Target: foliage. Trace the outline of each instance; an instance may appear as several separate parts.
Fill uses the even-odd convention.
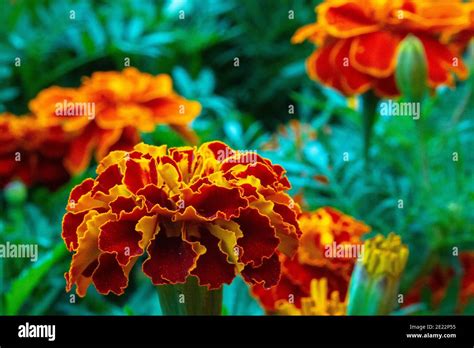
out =
[[[376,122],[369,163],[363,161],[362,118],[357,106],[361,101],[350,100],[309,80],[305,73],[304,62],[310,51],[310,45],[291,46],[290,38],[297,28],[313,20],[316,1],[283,0],[243,1],[234,0],[158,1],[68,0],[64,1],[32,0],[15,1],[1,0],[0,57],[0,111],[6,110],[19,114],[27,112],[27,103],[42,89],[51,85],[78,86],[81,77],[94,71],[122,69],[126,58],[142,71],[171,74],[177,91],[188,98],[199,100],[203,106],[203,113],[192,125],[202,141],[219,139],[238,149],[255,149],[287,169],[293,192],[307,210],[329,204],[365,222],[379,233],[398,232],[409,246],[410,256],[401,291],[406,292],[420,275],[427,274],[437,262],[452,266],[461,273],[457,259],[451,256],[453,247],[465,250],[474,249],[474,115],[474,75],[453,90],[443,88],[424,100],[421,120],[382,117]],[[95,166],[54,193],[39,187],[30,190],[27,201],[17,206],[10,205],[5,198],[5,191],[0,193],[0,242],[35,243],[39,245],[40,262],[35,265],[28,260],[0,258],[0,311],[9,314],[102,314],[147,315],[160,313],[158,298],[150,282],[139,272],[133,273],[130,285],[133,289],[120,298],[115,296],[101,297],[91,288],[88,296],[71,305],[69,295],[65,292],[63,275],[69,264],[61,243],[61,219],[70,189],[85,177],[93,175]],[[243,285],[236,281],[225,289],[225,313],[230,314],[258,314],[262,313]],[[166,126],[159,126],[154,133],[144,135],[144,141],[153,144],[183,145],[184,141]],[[439,313],[453,313],[459,289],[453,283]],[[427,314],[434,313],[427,302],[412,311]],[[474,69],[474,55],[471,51],[468,64]],[[21,58],[21,70],[14,64],[16,56]],[[295,12],[295,20],[288,20],[288,10]],[[185,9],[185,20],[179,20],[179,11]],[[459,161],[452,161],[453,153],[457,153]],[[70,19],[70,10],[75,11],[75,19]],[[239,67],[234,66],[235,57],[239,58]],[[294,113],[289,111],[290,104],[296,108]]]

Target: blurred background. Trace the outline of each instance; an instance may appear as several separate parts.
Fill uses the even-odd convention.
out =
[[[53,85],[78,87],[82,76],[90,76],[94,71],[123,70],[125,57],[130,59],[130,64],[145,72],[171,74],[177,93],[202,103],[203,112],[191,125],[202,141],[219,139],[238,149],[256,150],[286,168],[293,187],[291,192],[306,210],[330,205],[370,225],[374,233],[397,232],[410,247],[410,259],[401,286],[402,293],[408,293],[417,281],[441,265],[452,270],[449,286],[440,305],[431,306],[431,288],[423,289],[423,300],[409,311],[402,309],[399,313],[434,314],[450,314],[455,312],[463,272],[457,259],[452,257],[454,247],[464,250],[474,250],[474,75],[453,89],[440,88],[424,106],[425,122],[421,136],[416,131],[412,118],[380,118],[375,126],[370,153],[370,165],[364,163],[362,145],[362,120],[358,111],[359,99],[346,97],[309,79],[305,70],[305,60],[313,50],[312,44],[292,45],[289,40],[297,28],[314,21],[316,0],[275,0],[90,1],[0,0],[0,112],[26,113],[28,103],[40,90]],[[70,257],[61,238],[61,222],[70,189],[86,177],[95,175],[95,164],[88,171],[55,192],[38,186],[22,193],[22,187],[9,186],[0,193],[0,242],[39,244],[39,261],[34,263],[24,259],[0,259],[0,312],[4,314],[146,315],[160,313],[158,298],[150,281],[138,269],[132,273],[130,285],[124,296],[101,296],[91,287],[86,298],[70,302],[63,275],[69,267]],[[264,314],[239,278],[225,289],[225,314]],[[148,144],[184,145],[184,141],[166,126],[159,126],[154,132],[142,135]],[[427,162],[420,160],[420,137],[426,145]],[[472,51],[465,59],[470,68],[474,68]],[[473,300],[463,311],[474,315]],[[13,64],[15,57],[22,57],[21,70]],[[452,160],[453,151],[459,154],[458,163]],[[75,20],[69,20],[70,10],[75,11]],[[289,11],[294,11],[294,18],[289,20]],[[185,20],[178,18],[183,9]],[[399,208],[399,200],[403,200],[403,208]]]

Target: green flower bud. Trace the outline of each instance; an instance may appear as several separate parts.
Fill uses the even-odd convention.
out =
[[[408,35],[401,43],[398,49],[397,65],[395,75],[397,86],[402,95],[408,100],[414,102],[421,101],[427,89],[427,78],[428,74],[426,54],[422,43],[416,36]]]
[[[17,206],[21,205],[26,201],[27,195],[27,190],[25,186],[22,182],[18,181],[14,181],[10,183],[4,188],[5,198],[7,203],[13,206]]]
[[[399,281],[407,262],[409,252],[407,246],[401,243],[401,237],[391,232],[387,237],[380,235],[366,241],[364,245],[363,253],[363,257],[357,261],[349,286],[348,295],[348,304],[347,315],[386,315],[391,313],[395,306],[399,288]]]

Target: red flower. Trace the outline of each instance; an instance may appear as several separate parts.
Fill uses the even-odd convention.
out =
[[[422,301],[421,295],[424,288],[429,288],[431,292],[431,303],[434,307],[438,307],[445,297],[447,289],[455,274],[455,272],[453,268],[437,265],[428,276],[420,278],[406,296],[405,305],[409,305]],[[458,301],[459,309],[461,309],[467,304],[469,300],[474,298],[474,252],[461,252],[459,256],[462,268],[461,288]]]
[[[254,286],[252,290],[267,311],[271,313],[286,314],[298,313],[302,308],[302,302],[309,301],[313,295],[311,291],[312,280],[325,280],[317,286],[321,286],[326,290],[322,291],[331,297],[325,299],[333,302],[338,314],[340,307],[336,299],[345,299],[352,271],[357,255],[350,257],[343,257],[349,255],[329,255],[327,250],[332,250],[334,246],[342,248],[348,246],[355,250],[358,245],[362,245],[360,238],[363,234],[368,232],[370,228],[361,222],[330,207],[325,207],[310,213],[303,213],[298,220],[303,234],[300,239],[300,244],[297,253],[294,257],[280,256],[283,266],[281,279],[277,286],[270,289],[265,289],[258,285]],[[308,314],[315,310],[311,306],[312,310],[307,309],[302,312]]]
[[[53,127],[40,125],[35,118],[31,116],[17,117],[11,114],[0,115],[0,187],[3,187],[11,181],[18,178],[28,186],[37,185],[35,184],[43,185],[51,189],[55,189],[69,180],[69,174],[66,170],[63,164],[63,158],[67,152],[69,147],[69,143],[64,133],[60,127]]]
[[[70,270],[66,275],[68,292],[75,283],[79,296],[84,296],[91,282],[101,294],[122,294],[128,283],[128,274],[140,257],[145,256],[142,269],[155,285],[184,283],[189,276],[197,277],[200,284],[212,289],[220,288],[224,283],[230,283],[239,272],[248,283],[271,287],[280,279],[280,265],[277,250],[290,256],[295,252],[300,233],[297,221],[298,208],[284,191],[291,187],[282,168],[255,154],[253,157],[233,150],[221,142],[209,142],[197,149],[192,147],[172,148],[160,147],[138,144],[132,152],[114,151],[102,160],[97,169],[97,178],[86,180],[72,190],[66,216],[63,220],[63,237],[69,250],[74,252]]]
[[[467,70],[459,53],[452,50],[449,44],[453,34],[465,28],[469,22],[467,11],[469,5],[460,1],[443,2],[435,0],[416,1],[410,0],[327,0],[317,7],[317,23],[308,25],[298,30],[292,38],[292,43],[299,43],[307,39],[318,47],[308,59],[306,65],[310,78],[332,87],[347,95],[361,94],[373,88],[377,94],[384,96],[394,96],[399,94],[394,78],[394,74],[397,63],[397,50],[402,40],[409,34],[415,35],[422,42],[427,56],[428,76],[428,85],[433,88],[442,85],[454,85],[453,74],[462,79],[466,78]]]

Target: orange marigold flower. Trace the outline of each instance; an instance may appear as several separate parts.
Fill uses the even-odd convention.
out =
[[[321,286],[325,288],[323,297],[335,303],[346,303],[338,299],[345,299],[352,271],[358,252],[358,247],[362,245],[361,236],[371,230],[367,225],[333,208],[325,207],[309,213],[305,212],[298,219],[302,234],[299,247],[295,256],[291,257],[280,255],[282,263],[282,276],[278,285],[270,289],[265,289],[259,285],[253,286],[252,291],[269,313],[286,314],[296,313],[309,314],[310,308],[303,309],[307,297],[312,304],[311,286]],[[319,285],[312,285],[312,280],[325,280]],[[351,255],[337,251],[351,251]],[[315,305],[325,308],[323,302]],[[335,308],[341,309],[341,305],[336,305]],[[314,312],[318,310],[310,306]]]
[[[446,266],[437,265],[430,274],[419,279],[407,295],[404,305],[406,306],[422,301],[422,296],[421,295],[424,288],[427,287],[431,290],[431,304],[437,308],[445,297],[449,285],[455,275],[454,269]],[[468,302],[474,298],[474,252],[470,251],[460,252],[459,257],[462,268],[461,287],[458,302],[459,309],[462,309]]]
[[[155,76],[139,72],[136,68],[125,68],[122,72],[96,72],[89,78],[85,78],[80,88],[63,88],[55,86],[46,89],[40,92],[37,97],[30,102],[29,107],[42,124],[61,125],[65,132],[73,137],[72,145],[70,151],[65,159],[65,165],[71,173],[75,174],[84,170],[90,162],[93,151],[98,162],[111,151],[116,150],[130,151],[140,140],[140,132],[152,132],[157,124],[169,124],[188,138],[192,137],[192,133],[186,127],[201,111],[201,106],[198,102],[187,100],[174,92],[170,76],[163,74]]]
[[[464,80],[467,75],[467,69],[458,53],[451,49],[448,43],[454,35],[469,24],[468,5],[459,0],[450,1],[430,0],[422,1],[404,0],[327,0],[316,8],[317,16],[317,23],[302,27],[293,35],[292,42],[299,43],[307,39],[318,47],[306,61],[307,70],[310,77],[336,89],[348,96],[363,93],[372,88],[380,96],[393,96],[400,95],[394,79],[394,74],[397,63],[397,51],[400,43],[409,34],[415,35],[422,43],[427,56],[428,84],[433,88],[442,85],[452,86],[454,82],[453,74]]]
[[[69,250],[74,252],[70,269],[66,276],[68,292],[76,283],[78,295],[84,296],[91,282],[101,294],[122,294],[128,283],[128,274],[140,257],[146,254],[142,269],[155,285],[184,283],[190,275],[197,277],[201,286],[216,289],[231,282],[238,272],[249,284],[261,284],[266,288],[275,285],[280,277],[280,263],[277,250],[291,257],[297,249],[300,232],[297,220],[299,209],[285,192],[290,186],[282,168],[255,154],[252,158],[244,153],[235,151],[220,142],[210,142],[198,147],[169,148],[138,144],[131,152],[115,151],[106,156],[97,167],[97,179],[87,179],[73,189],[64,219],[62,236]]]
[[[46,186],[51,189],[55,189],[69,180],[69,175],[63,164],[63,159],[69,147],[69,143],[64,133],[60,127],[45,127],[38,123],[36,118],[32,116],[28,116],[18,117],[8,113],[0,114],[0,187],[3,187],[11,181],[15,179],[19,179],[28,186],[38,184]]]

